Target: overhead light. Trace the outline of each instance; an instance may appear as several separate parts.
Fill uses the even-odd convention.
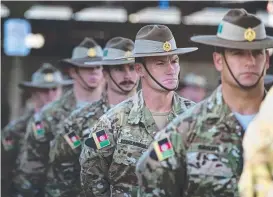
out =
[[[5,6],[5,5],[1,3],[1,18],[8,17],[10,13],[10,12],[9,8]]]
[[[161,9],[158,7],[147,7],[149,8],[145,8],[136,13],[132,14],[129,15],[129,21],[132,23],[151,23],[170,24],[180,24],[181,22],[181,10],[176,7],[172,7],[165,9]]]
[[[90,21],[109,22],[118,22],[123,23],[127,21],[127,11],[122,7],[116,7],[112,8],[108,7],[89,7],[91,8],[86,8],[74,14],[73,18],[78,21]]]
[[[73,12],[71,8],[67,6],[59,6],[41,5],[35,5],[25,12],[24,16],[29,19],[36,19],[55,20],[70,20],[72,16]]]
[[[25,39],[25,43],[27,47],[32,48],[38,49],[44,46],[45,40],[42,34],[29,34]]]
[[[199,11],[183,17],[183,23],[187,25],[215,25],[217,26],[221,21],[224,16],[229,10],[228,8],[211,8],[207,7],[209,8],[205,8]]]

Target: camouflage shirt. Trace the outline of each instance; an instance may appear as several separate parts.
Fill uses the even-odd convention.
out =
[[[2,191],[7,190],[10,186],[13,174],[16,173],[17,163],[18,163],[17,158],[20,151],[22,147],[23,139],[26,131],[27,123],[33,115],[34,114],[34,110],[33,109],[29,109],[19,118],[15,120],[10,122],[1,132],[1,167]]]
[[[154,142],[142,156],[138,162],[136,170],[140,187],[138,195],[142,197],[185,197],[229,197],[238,196],[238,190],[237,185],[242,169],[243,162],[242,155],[242,145],[243,129],[236,119],[222,97],[221,85],[214,92],[211,96],[183,114],[179,116],[157,135]]]
[[[87,196],[102,196],[106,197],[113,196],[132,196],[136,195],[137,179],[135,175],[135,164],[143,152],[147,149],[157,130],[156,125],[151,113],[145,105],[141,90],[135,96],[117,105],[100,118],[98,122],[93,127],[89,138],[86,140],[80,157],[82,186]],[[178,115],[185,111],[195,103],[180,97],[175,93],[173,99],[172,110],[168,117],[169,122]]]
[[[16,188],[19,190],[30,190],[34,188],[38,188],[40,189],[44,187],[44,183],[46,178],[46,174],[49,160],[49,155],[50,147],[54,141],[55,134],[62,132],[63,128],[63,122],[66,118],[76,106],[76,101],[72,89],[65,94],[58,100],[48,104],[44,107],[40,113],[35,114],[28,124],[26,136],[20,163],[20,172],[16,178],[15,181]]]
[[[55,137],[54,143],[50,151],[50,169],[47,182],[47,189],[55,192],[56,196],[74,196],[72,197],[81,196],[85,195],[80,191],[82,191],[80,183],[80,171],[79,158],[81,150],[81,144],[85,138],[89,136],[89,133],[83,133],[83,131],[90,127],[105,113],[110,109],[108,101],[106,94],[102,98],[98,101],[84,106],[80,108],[73,111],[69,117],[65,120],[64,125],[65,129]]]

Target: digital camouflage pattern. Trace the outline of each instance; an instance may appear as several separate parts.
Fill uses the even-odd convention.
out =
[[[262,104],[259,112],[255,119],[251,122],[247,130],[243,140],[244,154],[244,167],[242,175],[239,183],[239,187],[241,195],[241,197],[269,197],[273,195],[273,118],[272,114],[273,108],[273,88],[271,88]]]
[[[242,169],[243,164],[242,153],[242,146],[243,130],[225,102],[222,97],[221,85],[214,91],[212,95],[183,114],[179,116],[164,129],[157,134],[155,138],[156,141],[166,138],[170,140],[174,153],[174,155],[164,160],[159,161],[153,145],[142,155],[137,165],[136,171],[139,182],[139,189],[138,196],[145,197],[201,197],[235,197],[239,196],[237,186]]]
[[[98,101],[84,106],[80,108],[73,111],[69,117],[65,120],[64,125],[65,129],[58,133],[51,148],[50,155],[50,172],[47,183],[47,188],[54,188],[59,194],[55,196],[74,196],[72,197],[80,196],[84,196],[81,186],[80,181],[80,169],[79,158],[81,150],[81,145],[85,138],[89,136],[89,133],[85,133],[82,131],[89,131],[88,127],[89,128],[105,113],[110,109],[108,101],[106,94],[103,94],[102,98]],[[74,138],[74,145],[72,142]]]
[[[23,140],[26,130],[27,124],[30,119],[33,115],[34,113],[34,109],[27,109],[25,113],[19,118],[15,120],[10,122],[9,124],[5,126],[1,132],[1,178],[2,194],[5,193],[9,193],[10,188],[13,176],[16,171],[18,163],[17,158],[20,151],[22,147]]]
[[[43,189],[45,184],[48,165],[49,164],[50,150],[51,147],[55,140],[53,140],[57,133],[61,133],[64,129],[63,125],[63,121],[68,117],[72,110],[74,110],[76,106],[76,100],[73,93],[73,90],[70,90],[59,99],[45,106],[40,113],[36,114],[30,121],[27,128],[27,132],[25,137],[25,141],[21,158],[20,165],[20,172],[17,176],[15,180],[15,184],[17,189],[24,196],[29,196],[29,193],[37,192]],[[53,193],[50,191],[46,191],[46,194]]]
[[[137,191],[137,178],[135,174],[135,165],[142,153],[147,149],[153,138],[157,130],[155,122],[150,111],[145,106],[141,90],[136,95],[112,108],[106,114],[102,116],[92,129],[90,136],[86,141],[93,142],[91,144],[92,148],[85,144],[80,157],[81,171],[81,179],[83,188],[85,192],[86,196],[100,196],[107,197],[112,196],[116,197],[121,196],[135,196]],[[170,121],[193,105],[194,103],[181,97],[174,93],[172,109],[167,119]],[[103,141],[98,145],[96,146],[91,135],[94,134],[99,135],[99,133],[106,134],[95,139]],[[107,146],[98,150],[99,146]]]

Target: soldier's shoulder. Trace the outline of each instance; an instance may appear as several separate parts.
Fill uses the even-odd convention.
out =
[[[132,97],[128,99],[127,99],[116,105],[110,109],[104,114],[109,117],[117,114],[123,115],[121,114],[128,114],[132,108],[133,107],[133,103],[134,101]]]

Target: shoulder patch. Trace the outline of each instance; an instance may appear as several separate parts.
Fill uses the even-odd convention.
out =
[[[71,131],[71,132],[64,135],[63,136],[72,149],[74,149],[80,146],[81,145],[81,141],[79,136],[73,131]]]
[[[45,136],[45,132],[43,123],[41,121],[37,121],[33,123],[32,126],[35,138],[38,139],[43,138]]]
[[[158,141],[155,141],[153,144],[154,149],[156,154],[159,161],[162,161],[174,155],[174,152],[172,144],[169,139],[170,138],[165,138]]]
[[[12,150],[14,147],[14,140],[10,138],[6,138],[2,140],[2,142],[3,146],[6,151]]]
[[[110,140],[109,142],[108,136],[104,130],[100,130],[100,131],[93,133],[92,132],[92,136],[96,145],[97,149],[100,149],[106,147],[110,145]]]

